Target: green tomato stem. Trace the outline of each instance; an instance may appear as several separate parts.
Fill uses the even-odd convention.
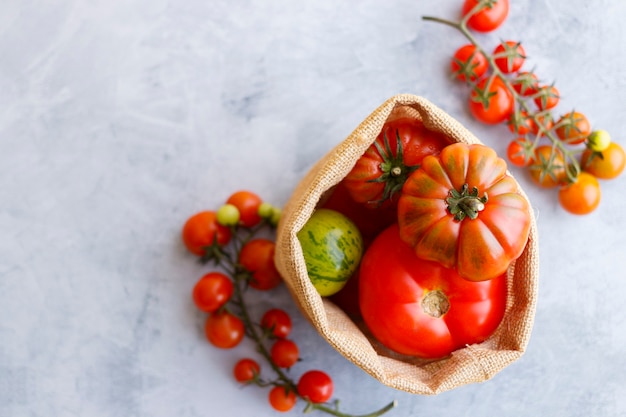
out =
[[[533,112],[527,103],[524,97],[517,93],[506,76],[498,67],[495,63],[494,56],[488,53],[479,43],[467,27],[467,22],[470,16],[482,8],[481,2],[459,22],[456,22],[432,16],[423,16],[422,20],[437,22],[454,28],[461,32],[470,43],[475,46],[477,50],[485,56],[493,73],[488,84],[485,88],[487,91],[493,78],[499,77],[520,107],[525,110],[539,128],[537,140],[543,132],[552,143],[554,149],[559,149],[563,156],[566,166],[572,167],[565,170],[570,181],[574,181],[581,170],[580,165],[573,152],[561,141],[557,138],[540,117],[538,112]],[[471,81],[468,79],[468,84],[472,85]],[[551,114],[547,110],[544,114]]]

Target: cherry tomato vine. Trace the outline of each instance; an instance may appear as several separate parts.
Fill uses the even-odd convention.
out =
[[[489,32],[498,28],[507,17],[509,9],[509,0],[466,0],[463,5],[461,20],[455,21],[424,15],[423,20],[440,23],[458,30],[470,43],[458,48],[451,61],[451,69],[454,77],[464,82],[471,88],[468,102],[470,113],[478,120],[487,124],[506,123],[514,136],[507,149],[507,157],[512,164],[530,171],[530,178],[542,188],[559,188],[559,202],[564,209],[573,214],[588,214],[597,207],[600,199],[600,184],[594,178],[611,179],[620,175],[626,164],[624,149],[619,144],[612,142],[609,133],[603,130],[592,130],[589,121],[583,113],[573,110],[555,118],[553,114],[559,102],[560,94],[555,85],[543,83],[534,71],[522,70],[527,56],[521,42],[506,40],[497,45],[491,53],[479,43],[473,32]]]
[[[226,203],[214,211],[205,211],[190,217],[184,225],[182,236],[183,242],[190,252],[198,256],[203,263],[212,264],[221,271],[207,272],[196,284],[192,292],[192,299],[197,308],[208,314],[205,327],[206,338],[216,347],[227,349],[234,348],[246,337],[252,340],[260,354],[275,374],[273,378],[262,377],[261,365],[254,359],[244,357],[233,366],[233,379],[243,384],[269,388],[268,401],[275,410],[282,412],[291,410],[299,400],[306,402],[304,412],[318,411],[338,417],[357,417],[339,410],[339,400],[330,401],[333,389],[332,378],[320,370],[308,370],[295,382],[287,372],[299,360],[299,349],[297,343],[287,338],[292,328],[291,318],[285,311],[275,308],[268,310],[258,322],[253,319],[244,295],[249,288],[265,291],[276,287],[280,282],[280,277],[274,266],[274,241],[258,237],[262,232],[265,236],[275,228],[280,217],[280,209],[262,201],[257,195],[248,191],[239,191],[230,196]],[[393,401],[378,410],[358,417],[374,417],[381,416],[395,407],[397,402]]]

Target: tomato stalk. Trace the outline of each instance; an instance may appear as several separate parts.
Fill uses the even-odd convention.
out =
[[[237,313],[233,312],[224,305],[221,310],[227,310],[243,321],[245,335],[254,341],[258,352],[263,356],[277,376],[274,380],[264,381],[257,373],[248,383],[260,386],[283,386],[287,392],[294,392],[296,396],[307,403],[305,412],[316,410],[338,417],[378,417],[393,409],[398,403],[394,400],[382,408],[366,415],[356,416],[339,411],[337,399],[333,408],[323,403],[314,403],[303,397],[298,393],[297,384],[288,376],[284,370],[275,363],[265,343],[272,335],[272,329],[265,329],[262,333],[257,328],[261,326],[253,321],[244,298],[244,293],[253,277],[252,271],[248,271],[232,256],[227,247],[214,244],[205,248],[205,254],[200,260],[204,263],[211,261],[225,270],[230,276],[234,283],[233,287],[234,291],[229,303],[238,309]],[[240,226],[231,226],[231,231],[233,238],[229,244],[235,254],[239,254],[242,247],[256,235],[265,226],[272,224],[264,220],[259,226],[252,228],[246,228],[247,233],[244,237],[239,234]]]
[[[515,111],[515,115],[519,116],[521,110],[525,112],[538,128],[538,132],[534,142],[535,148],[543,134],[551,141],[554,152],[561,152],[567,167],[566,174],[569,181],[574,183],[581,170],[580,164],[575,155],[552,131],[562,125],[558,124],[553,126],[546,123],[547,116],[551,115],[549,111],[533,112],[526,100],[538,99],[544,102],[552,92],[549,87],[530,96],[525,96],[518,93],[508,78],[495,63],[496,56],[488,53],[479,43],[468,28],[467,23],[472,16],[492,4],[494,0],[485,0],[480,2],[458,22],[432,16],[423,16],[422,20],[431,21],[449,26],[459,31],[471,44],[475,46],[477,51],[485,56],[492,73],[485,89],[477,92],[481,99],[487,102],[489,97],[485,97],[485,92],[489,92],[489,85],[493,79],[500,78],[519,106]],[[544,171],[542,167],[542,176],[551,175],[550,167],[546,167]],[[470,78],[466,77],[467,83],[477,88]]]

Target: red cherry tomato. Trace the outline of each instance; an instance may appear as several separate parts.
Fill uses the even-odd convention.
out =
[[[534,101],[537,107],[541,110],[547,110],[556,107],[559,102],[560,96],[559,92],[557,88],[553,86],[542,86],[537,90],[538,97],[535,98]]]
[[[509,41],[505,41],[496,47],[493,54],[498,57],[494,59],[495,64],[503,73],[507,74],[517,72],[522,66],[525,60],[525,50],[519,42]]]
[[[507,150],[507,157],[510,162],[514,165],[520,167],[528,166],[534,158],[534,154],[532,150],[532,146],[529,141],[524,138],[517,138],[509,143]]]
[[[586,116],[580,112],[572,111],[562,116],[557,123],[557,127],[555,130],[556,135],[563,141],[571,145],[583,143],[591,133],[591,126]]]
[[[237,381],[241,383],[245,383],[254,380],[254,378],[260,374],[260,367],[258,363],[254,360],[249,358],[245,358],[238,361],[235,365],[233,371],[234,376]]]
[[[467,44],[458,49],[455,53],[451,61],[450,66],[452,72],[459,80],[464,81],[468,78],[473,81],[482,77],[486,72],[489,67],[487,59],[473,44]]]
[[[490,7],[486,7],[482,9],[477,13],[470,17],[467,23],[469,28],[479,32],[486,32],[493,31],[501,25],[507,17],[509,9],[509,0],[498,0]],[[462,11],[463,16],[467,16],[479,3],[479,0],[466,0],[463,6]]]
[[[191,253],[201,256],[205,254],[205,248],[214,244],[215,242],[220,245],[225,245],[230,241],[231,235],[230,229],[218,223],[216,213],[212,211],[204,211],[194,215],[187,220],[182,231],[182,239],[184,244]]]
[[[196,306],[201,310],[207,312],[214,312],[225,304],[231,297],[233,293],[233,282],[225,275],[218,272],[212,272],[203,276],[195,285],[192,292],[192,298]]]
[[[289,368],[297,362],[299,358],[299,349],[296,343],[290,340],[286,339],[279,339],[274,342],[271,348],[270,353],[271,358],[274,363],[279,367],[284,368]]]
[[[275,308],[269,310],[263,315],[260,323],[263,328],[271,331],[275,338],[286,338],[290,332],[292,328],[292,322],[290,317],[285,311],[280,309]]]
[[[239,263],[253,275],[249,285],[258,290],[268,290],[274,288],[279,285],[282,279],[275,266],[274,259],[275,247],[275,243],[268,239],[257,238],[250,241],[243,246],[239,254]]]
[[[246,227],[252,227],[260,223],[261,219],[258,213],[259,207],[262,203],[261,197],[249,191],[237,191],[229,197],[226,203],[234,205],[239,211],[241,216],[239,222]]]
[[[269,401],[271,406],[276,410],[282,412],[286,412],[292,409],[296,402],[297,398],[295,392],[287,389],[283,386],[275,386],[270,390],[269,395]]]
[[[504,122],[511,117],[514,107],[514,100],[513,96],[501,79],[496,77],[484,79],[477,84],[478,92],[476,88],[471,91],[469,101],[469,108],[472,115],[478,120],[487,124],[496,124]]]
[[[227,312],[220,313],[212,313],[208,318],[205,325],[205,334],[210,343],[216,347],[225,349],[232,348],[238,345],[241,341],[243,339],[245,330],[243,322],[237,317]]]
[[[520,72],[515,78],[511,80],[511,84],[517,93],[523,96],[528,96],[532,95],[536,93],[538,88],[538,80],[535,74],[531,72]]]
[[[506,306],[507,292],[506,273],[487,281],[473,282],[461,278],[454,269],[449,269],[434,261],[426,261],[416,256],[414,250],[400,238],[398,226],[394,225],[382,232],[365,253],[361,263],[360,278],[360,303],[364,320],[374,336],[385,346],[399,353],[424,358],[442,358],[459,348],[486,340],[496,329],[503,317]]]
[[[314,403],[323,403],[328,401],[332,397],[333,389],[334,388],[332,379],[324,372],[317,370],[312,370],[303,374],[300,378],[297,385],[297,389],[300,396]]]

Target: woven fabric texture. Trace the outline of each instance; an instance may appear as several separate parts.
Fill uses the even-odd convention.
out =
[[[415,95],[401,94],[390,98],[365,119],[350,135],[315,164],[297,186],[283,210],[276,237],[276,265],[298,307],[323,338],[345,357],[385,385],[414,394],[433,395],[467,384],[486,381],[523,355],[530,338],[537,301],[539,266],[537,230],[534,216],[531,210],[531,229],[527,244],[522,254],[508,269],[508,296],[506,313],[502,322],[493,335],[485,342],[459,349],[446,359],[427,361],[396,354],[387,350],[371,336],[363,324],[352,321],[343,311],[330,301],[319,296],[309,279],[297,234],[310,217],[323,195],[345,177],[359,158],[375,139],[386,121],[405,116],[419,118],[428,129],[444,133],[453,141],[467,143],[481,143],[477,138],[453,118],[424,98]],[[520,187],[520,193],[526,197]]]

